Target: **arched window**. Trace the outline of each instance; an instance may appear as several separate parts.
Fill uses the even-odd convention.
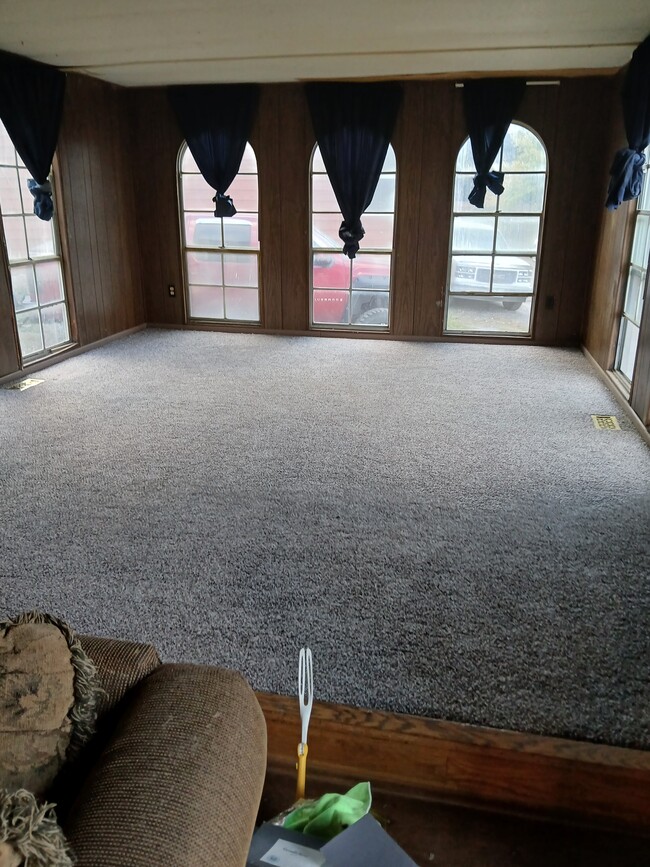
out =
[[[188,318],[224,322],[260,322],[259,283],[258,182],[256,157],[251,145],[247,144],[239,172],[228,191],[238,211],[234,217],[214,218],[213,190],[203,178],[189,149],[184,142],[179,153],[179,195]]]
[[[648,169],[650,162],[650,146],[644,151],[647,165],[643,180],[641,193],[637,199],[632,246],[627,272],[627,280],[623,308],[620,319],[618,340],[614,368],[623,379],[624,386],[630,390],[634,376],[644,302],[644,297],[650,254],[650,173]]]
[[[521,124],[512,122],[492,169],[504,173],[504,193],[498,196],[487,190],[484,209],[476,209],[468,200],[476,173],[469,138],[465,141],[458,154],[455,173],[451,239],[445,310],[445,333],[488,333],[530,335],[531,330],[547,181],[547,159],[544,145],[535,133]]]
[[[56,213],[50,221],[43,221],[33,213],[34,200],[27,186],[28,171],[13,145],[4,125],[0,121],[0,208],[11,282],[12,296],[21,355],[23,364],[37,360],[71,343],[70,322],[62,266]]]
[[[362,218],[365,233],[359,253],[351,260],[341,252],[343,244],[338,234],[342,218],[318,145],[313,151],[311,170],[311,327],[359,330],[388,330],[390,318],[391,267],[394,229],[396,160],[393,148],[390,144],[373,200]]]

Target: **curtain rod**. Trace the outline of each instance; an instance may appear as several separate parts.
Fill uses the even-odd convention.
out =
[[[529,81],[525,81],[527,86],[559,86],[561,82],[558,80],[533,80]],[[456,82],[455,85],[456,88],[463,88],[465,83],[461,82]]]

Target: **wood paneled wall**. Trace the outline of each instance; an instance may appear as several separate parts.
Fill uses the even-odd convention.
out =
[[[133,174],[130,157],[130,135],[124,90],[84,76],[68,74],[63,117],[54,166],[59,222],[73,326],[78,345],[84,346],[144,323],[144,307],[140,277],[134,202]],[[3,248],[0,272],[0,377],[20,370],[19,353],[14,333],[7,265]]]
[[[68,75],[64,115],[57,151],[68,252],[68,262],[76,312],[78,341],[85,345],[144,323],[144,307],[139,275],[137,236],[134,202],[134,184],[138,182],[132,168],[129,149],[130,140],[124,90],[84,76]]]
[[[594,258],[596,263],[588,307],[588,315],[584,332],[584,346],[604,372],[611,370],[614,364],[619,323],[624,303],[627,272],[635,225],[636,200],[625,203],[614,211],[602,210],[600,229]],[[646,286],[646,298],[640,331],[635,370],[629,402],[633,410],[646,426],[650,426],[650,305]],[[608,142],[608,168],[617,149],[627,146],[620,95],[624,74],[623,70],[612,82],[614,96]]]
[[[610,154],[606,144],[614,89],[612,77],[565,78],[559,86],[528,86],[517,119],[533,127],[543,138],[549,154],[549,183],[537,306],[533,334],[535,343],[572,344],[581,340],[586,300],[591,284]],[[404,82],[404,99],[393,141],[398,161],[397,214],[394,259],[392,333],[397,336],[440,337],[442,330],[454,163],[465,134],[461,92],[451,81]],[[262,327],[269,330],[308,331],[309,227],[308,167],[314,138],[302,85],[262,85],[259,112],[251,137],[259,167],[262,264]],[[162,88],[133,89],[127,93],[133,129],[132,149],[133,165],[138,181],[138,221],[143,286],[149,323],[182,325],[185,321],[175,165],[182,138]],[[168,284],[177,286],[176,298],[169,297]]]
[[[615,211],[600,210],[601,220],[599,234],[594,254],[595,266],[584,332],[584,346],[604,371],[611,367],[615,348],[616,324],[622,305],[624,288],[622,270],[629,251],[632,218],[635,208],[635,203],[625,203]],[[622,73],[612,80],[614,98],[610,115],[611,119],[606,144],[608,159],[607,170],[616,151],[626,145],[626,140],[619,94],[622,83]]]

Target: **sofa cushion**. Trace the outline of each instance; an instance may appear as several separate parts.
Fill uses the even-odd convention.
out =
[[[46,793],[67,757],[75,753],[93,731],[98,693],[94,668],[71,631],[61,620],[40,613],[33,612],[0,624],[0,787],[9,790],[26,789],[40,796]]]
[[[147,867],[244,867],[254,827],[266,769],[266,730],[264,718],[254,693],[239,674],[218,668],[186,664],[163,664],[133,689],[122,707],[112,735],[93,767],[62,827],[83,867]]]

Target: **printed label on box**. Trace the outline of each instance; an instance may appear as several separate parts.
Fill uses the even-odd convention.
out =
[[[326,863],[326,858],[319,852],[301,845],[284,840],[278,840],[274,844],[258,861],[278,867],[321,867]]]

